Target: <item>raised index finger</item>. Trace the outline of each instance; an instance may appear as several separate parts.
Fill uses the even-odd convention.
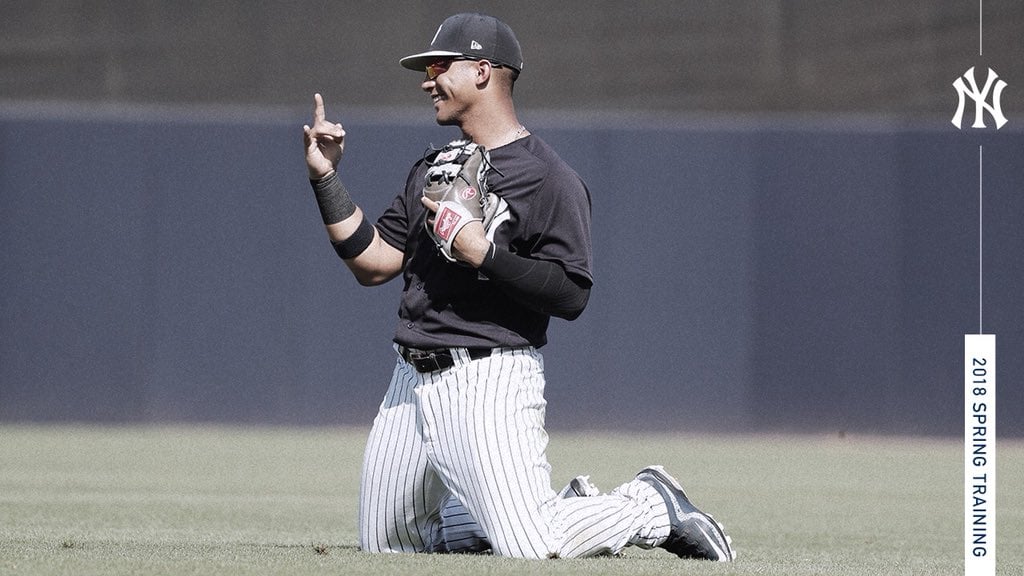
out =
[[[314,97],[315,106],[314,104],[313,119],[314,125],[318,122],[325,120],[325,112],[323,100],[321,94],[315,92]]]

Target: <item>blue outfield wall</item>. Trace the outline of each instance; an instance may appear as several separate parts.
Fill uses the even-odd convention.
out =
[[[872,122],[624,120],[598,125],[523,112],[528,126],[555,146],[589,183],[593,196],[597,283],[588,309],[577,322],[553,321],[546,357],[550,427],[667,430],[856,432],[955,435],[962,431],[963,335],[979,330],[979,146],[984,146],[984,330],[998,337],[999,430],[1004,436],[1024,434],[1022,297],[1024,134],[1016,130],[958,132],[953,127]],[[0,421],[190,422],[368,426],[390,377],[399,282],[376,288],[358,287],[328,244],[306,179],[301,147],[302,113],[249,111],[224,114],[152,109],[56,114],[32,107],[0,115],[0,265]],[[378,215],[404,181],[407,168],[427,147],[455,137],[451,130],[383,114],[358,113],[344,120],[349,136],[342,174],[365,211]]]

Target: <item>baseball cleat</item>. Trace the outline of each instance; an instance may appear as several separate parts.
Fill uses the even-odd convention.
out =
[[[558,494],[559,498],[587,497],[596,496],[600,495],[600,489],[590,481],[589,475],[581,475],[572,479]]]
[[[678,481],[664,470],[663,466],[651,466],[641,470],[635,478],[650,485],[662,496],[666,503],[670,524],[670,533],[667,540],[658,546],[682,558],[692,558],[726,562],[736,559],[731,538],[725,534],[724,527],[710,516],[700,510],[690,502]]]

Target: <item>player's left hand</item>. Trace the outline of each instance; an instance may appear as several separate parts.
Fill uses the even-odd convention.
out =
[[[474,221],[465,225],[457,234],[452,243],[452,256],[457,260],[476,268],[481,266],[490,247],[490,243],[487,239],[483,223],[479,221]],[[421,202],[429,210],[428,219],[433,219],[440,204],[425,197],[421,197]]]

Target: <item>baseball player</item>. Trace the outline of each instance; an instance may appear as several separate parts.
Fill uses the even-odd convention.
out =
[[[368,438],[362,470],[359,509],[359,546],[367,552],[428,552],[490,549],[496,555],[524,558],[581,557],[620,552],[625,546],[661,547],[681,557],[728,561],[736,557],[722,526],[692,504],[677,481],[659,466],[650,466],[606,495],[584,486],[578,493],[555,493],[546,456],[544,366],[541,352],[550,318],[576,319],[586,307],[592,283],[591,193],[576,173],[542,140],[517,120],[512,88],[524,67],[520,45],[509,26],[491,16],[459,13],[443,21],[426,51],[400,59],[401,65],[422,74],[421,89],[431,101],[437,123],[458,128],[458,139],[414,162],[403,189],[374,224],[355,204],[342,183],[337,168],[346,143],[343,125],[327,121],[323,97],[315,94],[312,124],[304,127],[306,162],[320,212],[335,251],[362,285],[379,285],[401,275],[403,286],[394,341],[397,363]]]

